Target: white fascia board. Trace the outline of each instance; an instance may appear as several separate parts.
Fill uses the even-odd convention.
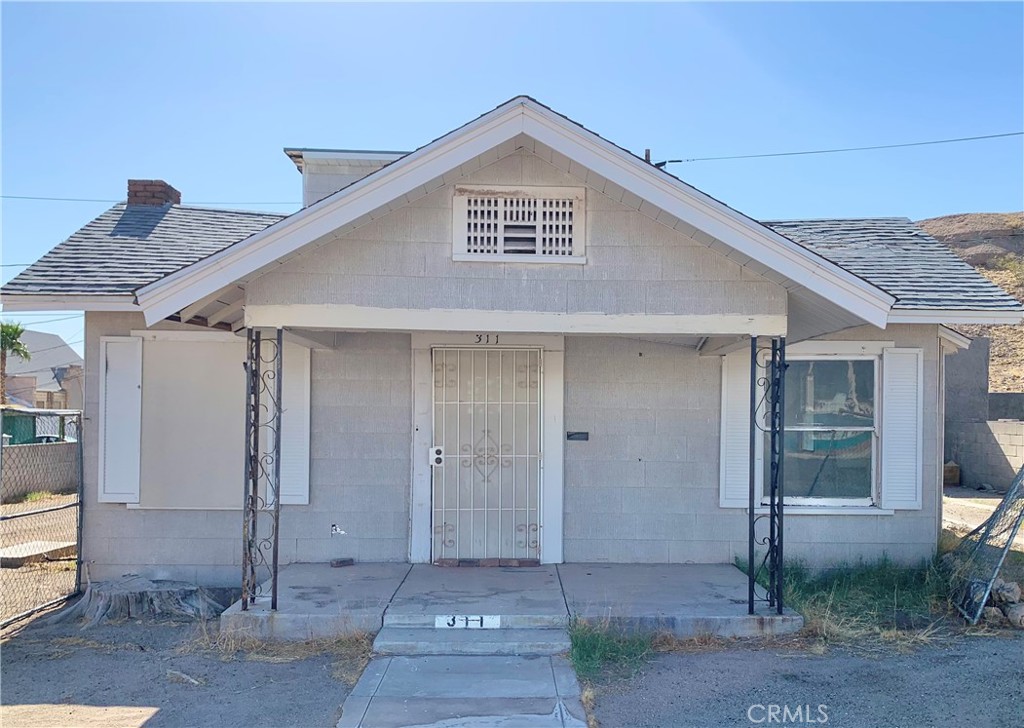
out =
[[[383,173],[371,175],[239,243],[139,290],[136,295],[149,323],[172,314],[201,297],[238,280],[363,215],[369,214],[523,132],[737,250],[839,305],[870,324],[883,328],[895,299],[887,293],[683,183],[655,171],[648,165],[605,140],[526,99],[517,98],[442,138],[392,163]]]
[[[516,312],[462,309],[394,309],[338,304],[285,304],[281,305],[248,305],[245,309],[245,326],[253,328],[275,328],[279,327],[368,331],[434,331],[488,333],[628,334],[695,335],[730,334],[772,336],[786,335],[786,315],[664,315],[533,312]]]
[[[940,340],[946,345],[955,350],[961,350],[969,348],[973,338],[964,335],[954,330],[940,324],[938,333]]]
[[[128,311],[137,312],[141,310],[131,295],[83,296],[79,295],[64,295],[4,294],[0,300],[5,311],[15,312],[44,311],[95,311],[118,312]]]
[[[943,325],[966,324],[1010,325],[1018,325],[1024,322],[1024,311],[952,310],[905,310],[895,309],[889,315],[888,324],[936,324]]]
[[[522,132],[523,115],[518,111],[518,101],[464,126],[443,143],[432,144],[402,158],[390,165],[385,173],[364,178],[245,240],[138,290],[136,296],[149,324],[161,320],[201,297],[229,284],[360,217],[366,215],[484,153]]]
[[[401,153],[357,152],[303,150],[302,155],[303,159],[314,162],[321,161],[369,161],[392,162],[406,155]]]
[[[716,238],[727,245],[840,306],[875,326],[884,326],[895,297],[792,241],[691,187],[666,175],[653,174],[648,164],[593,134],[569,127],[564,119],[545,109],[531,105],[525,111],[524,133],[547,145],[643,199]]]

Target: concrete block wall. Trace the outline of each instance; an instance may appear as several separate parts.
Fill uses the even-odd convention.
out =
[[[10,502],[33,492],[66,493],[77,491],[79,477],[78,456],[79,446],[78,442],[56,442],[52,443],[24,444],[4,446],[2,456],[2,483],[0,493],[4,502]]]
[[[989,394],[989,419],[994,420],[1006,419],[1015,420],[1024,420],[1024,392],[994,392]]]
[[[957,430],[957,424],[963,422],[983,422],[989,420],[989,394],[988,390],[990,342],[986,337],[979,337],[972,340],[968,348],[947,356],[945,360],[946,386],[946,411],[947,444],[949,435]]]
[[[721,365],[718,357],[699,357],[694,349],[617,337],[567,337],[565,343],[566,400],[565,421],[567,430],[589,432],[589,440],[565,443],[565,560],[572,562],[730,562],[734,543],[745,533],[746,513],[725,511],[718,507],[718,469]]]
[[[312,351],[311,388],[310,505],[285,508],[282,524],[282,556],[286,561],[321,562],[340,557],[352,557],[360,561],[407,561],[408,550],[412,412],[411,340],[408,334],[338,334],[336,349]],[[346,534],[331,536],[331,524],[336,524]]]
[[[1024,464],[1024,421],[989,421],[973,423],[961,423],[956,432],[952,444],[953,454],[961,469],[961,483],[969,487],[977,487],[985,483],[1000,489],[1007,489],[1016,474]]]
[[[409,335],[363,334],[338,334],[338,349],[313,351],[311,366],[311,462],[309,506],[283,506],[280,547],[281,562],[322,561],[349,555],[363,561],[405,561],[408,556],[408,514],[411,430],[411,347]],[[97,433],[99,336],[126,334],[146,327],[140,314],[92,313],[86,314],[86,344],[83,553],[92,579],[104,580],[135,572],[152,578],[178,579],[213,585],[238,585],[241,565],[241,509],[140,509],[97,501],[98,479]],[[331,525],[336,524],[346,534],[331,536]],[[182,328],[168,323],[158,328]],[[242,474],[239,462],[239,494]]]
[[[523,147],[479,168],[472,164],[463,165],[468,174],[454,176],[448,183],[336,239],[326,240],[246,285],[250,304],[337,303],[376,307],[430,309],[434,308],[577,313],[642,314],[785,314],[786,291],[708,247],[718,241],[690,227],[688,234],[655,220],[631,206],[590,187],[587,192],[587,265],[452,262],[452,184],[459,183],[582,186],[587,175],[586,169],[572,175]]]
[[[87,312],[85,318],[85,390],[83,460],[84,479],[83,522],[83,555],[90,579],[101,580],[116,578],[127,573],[137,573],[151,578],[178,579],[213,585],[238,585],[240,578],[241,548],[241,510],[165,510],[131,509],[122,504],[98,502],[98,443],[99,345],[101,336],[127,336],[132,331],[146,328],[142,314]],[[183,328],[173,324],[163,324],[157,328],[178,329]]]
[[[745,509],[719,508],[720,358],[699,356],[693,349],[618,337],[567,337],[565,348],[566,395],[565,422],[567,430],[590,432],[590,440],[565,443],[565,557],[567,561],[646,562],[729,562],[747,555],[747,517]],[[940,410],[938,381],[939,347],[936,327],[897,326],[883,332],[864,326],[830,338],[854,340],[893,340],[896,346],[917,346],[923,348],[925,369],[923,509],[889,514],[823,515],[792,510],[786,522],[786,554],[814,566],[877,560],[884,556],[905,563],[916,563],[934,556],[940,525]]]

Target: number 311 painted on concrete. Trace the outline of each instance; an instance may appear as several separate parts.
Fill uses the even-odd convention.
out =
[[[476,334],[474,343],[479,344],[495,344],[495,345],[499,343],[499,335],[495,334]]]

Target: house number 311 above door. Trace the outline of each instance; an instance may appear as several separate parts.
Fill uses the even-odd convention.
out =
[[[479,334],[475,334],[475,339],[474,343],[479,344],[493,344],[495,345],[499,343],[499,334]]]

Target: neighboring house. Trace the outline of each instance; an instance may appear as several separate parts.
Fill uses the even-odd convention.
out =
[[[26,329],[20,337],[32,355],[29,360],[22,360],[17,357],[9,357],[7,362],[8,394],[12,402],[26,406],[47,409],[82,409],[84,400],[83,375],[83,360],[59,335]]]
[[[761,489],[764,444],[758,438],[750,471],[751,335],[765,343],[788,336],[785,554],[817,565],[887,555],[904,563],[931,557],[940,531],[944,355],[969,343],[946,324],[1022,322],[1024,307],[903,218],[760,222],[736,211],[531,99],[520,96],[411,153],[288,149],[301,174],[306,207],[289,217],[181,206],[179,192],[162,182],[129,182],[128,201],[101,215],[2,288],[8,310],[80,309],[86,311],[85,555],[92,579],[132,572],[212,583],[238,583],[245,432],[245,329],[285,329],[282,432],[281,563],[350,556],[363,561],[427,561],[451,558],[537,558],[545,562],[730,562],[746,555],[749,473]]]

